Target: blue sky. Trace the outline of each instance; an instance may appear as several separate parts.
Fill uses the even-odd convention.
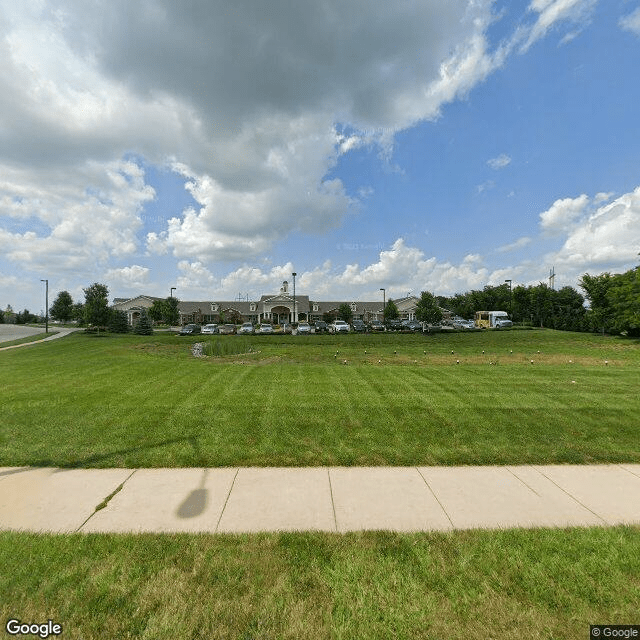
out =
[[[43,278],[49,278],[50,301],[63,289],[82,301],[82,288],[96,281],[107,284],[112,298],[146,294],[166,297],[173,286],[182,300],[225,300],[274,292],[296,270],[298,291],[315,299],[378,299],[381,286],[394,298],[425,290],[447,295],[512,279],[514,284],[538,284],[555,268],[557,286],[576,285],[583,273],[619,272],[638,265],[640,249],[640,82],[640,1],[634,0],[429,1],[393,3],[371,0],[259,3],[247,0],[219,7],[210,2],[34,0],[0,3],[0,308],[43,310]]]

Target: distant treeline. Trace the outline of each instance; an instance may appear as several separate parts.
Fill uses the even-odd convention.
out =
[[[543,283],[533,286],[515,286],[511,291],[508,283],[497,286],[490,286],[449,297],[435,296],[439,305],[464,318],[473,318],[476,310],[503,310],[509,312],[514,323],[572,331],[602,332],[640,336],[640,266],[621,274],[604,273],[596,276],[585,274],[580,281],[580,288],[585,292],[584,296],[572,287],[566,286],[556,291]]]

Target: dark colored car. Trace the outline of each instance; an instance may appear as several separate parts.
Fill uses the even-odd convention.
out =
[[[370,326],[372,331],[384,331],[386,330],[384,325],[381,321],[377,320],[373,320],[372,322],[371,320]]]
[[[328,333],[329,329],[327,323],[324,321],[316,321],[314,325],[315,333]]]
[[[197,324],[186,324],[180,331],[179,335],[186,335],[201,334],[201,326]]]
[[[367,327],[365,323],[361,320],[359,319],[354,319],[352,322],[352,327],[354,332],[365,332],[367,331]]]
[[[388,329],[392,331],[397,331],[403,329],[402,324],[400,320],[396,319],[390,319],[387,323]]]
[[[416,320],[412,320],[405,323],[403,323],[404,328],[411,331],[421,331],[422,329],[422,324]]]

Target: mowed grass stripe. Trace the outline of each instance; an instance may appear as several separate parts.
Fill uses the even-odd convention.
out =
[[[273,341],[254,337],[254,354],[198,359],[190,354],[191,343],[170,335],[149,337],[73,335],[21,353],[5,352],[0,356],[0,374],[3,420],[0,426],[0,465],[106,466],[255,466],[468,464],[594,462],[632,462],[640,460],[637,384],[640,348],[637,342],[553,332],[488,333],[447,336],[312,336],[303,343],[288,335]],[[477,354],[490,347],[510,354],[497,365],[467,363],[459,351]],[[522,355],[534,342],[541,352],[539,360],[554,352],[552,361],[529,364]],[[617,351],[617,364],[605,365],[600,355]],[[598,364],[568,364],[578,356]],[[562,353],[563,340],[569,341],[566,353]]]
[[[0,616],[31,621],[53,620],[63,624],[64,636],[87,638],[268,638],[497,638],[586,638],[594,621],[636,622],[640,590],[640,529],[636,527],[583,529],[548,529],[405,534],[378,532],[346,534],[296,533],[231,536],[191,535],[46,535],[0,532],[1,591]]]

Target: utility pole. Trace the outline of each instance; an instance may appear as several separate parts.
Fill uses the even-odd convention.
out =
[[[294,323],[297,321],[296,310],[296,304],[295,283],[295,278],[297,274],[296,272],[292,272],[293,280],[293,316],[292,323]]]
[[[48,279],[41,279],[41,281],[46,283],[45,305],[45,331],[48,335],[48,283]]]

